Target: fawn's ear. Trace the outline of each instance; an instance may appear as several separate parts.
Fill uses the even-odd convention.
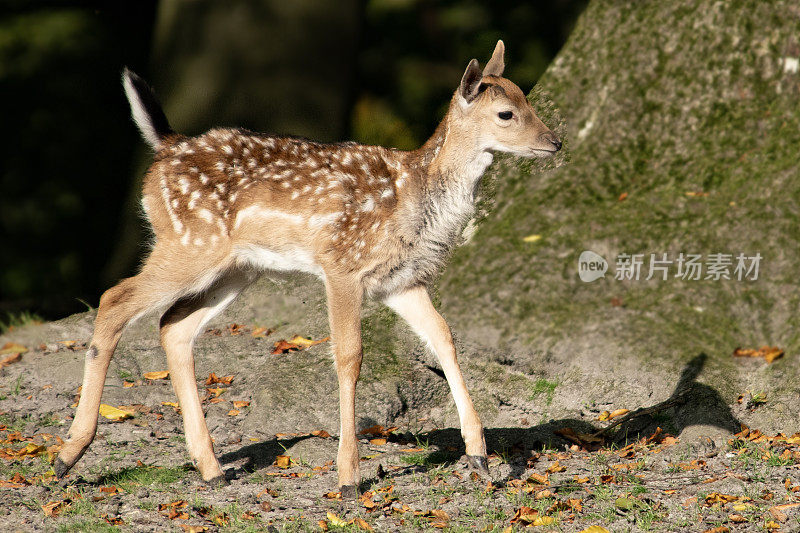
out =
[[[502,76],[505,67],[504,60],[504,56],[505,48],[502,40],[498,40],[491,58],[484,68],[483,75],[488,76],[490,75],[499,77]]]
[[[483,75],[478,62],[476,59],[472,59],[468,65],[462,78],[459,90],[459,95],[465,100],[467,104],[471,103],[478,95],[480,85]]]

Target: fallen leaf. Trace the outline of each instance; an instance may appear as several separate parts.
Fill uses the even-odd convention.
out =
[[[180,524],[181,529],[187,533],[202,533],[208,530],[208,528],[200,525],[196,525]]]
[[[375,438],[369,441],[371,444],[376,445],[384,445],[388,442],[386,438]]]
[[[608,420],[610,420],[616,417],[624,415],[631,411],[627,410],[629,409],[616,409],[609,414]]]
[[[169,376],[169,372],[167,369],[162,371],[156,371],[144,373],[143,376],[144,378],[152,380],[165,379]]]
[[[342,499],[341,494],[341,492],[328,492],[323,495],[324,498],[329,499],[336,500],[340,500]]]
[[[574,475],[574,481],[578,483],[585,483],[589,482],[590,477],[580,477],[576,475],[575,477]]]
[[[607,529],[601,526],[597,525],[593,525],[579,532],[580,533],[609,533],[611,532]]]
[[[53,501],[41,506],[43,511],[46,516],[51,517],[55,517],[68,507],[69,505],[62,501]]]
[[[26,353],[28,350],[28,348],[20,344],[12,342],[6,342],[0,350],[0,355],[13,354],[17,354]]]
[[[523,238],[523,242],[531,243],[536,242],[542,239],[542,236],[537,234],[533,234],[527,236]]]
[[[265,327],[257,327],[252,330],[251,335],[252,337],[257,338],[263,338],[271,334],[271,330]]]
[[[549,485],[549,474],[544,475],[536,473],[533,473],[528,477],[527,481],[543,485]]]
[[[232,375],[221,377],[217,376],[213,371],[209,376],[204,385],[222,384],[229,385],[233,382],[234,376]]]
[[[219,526],[226,526],[229,521],[229,517],[227,513],[222,512],[214,515],[211,519],[212,522]]]
[[[104,519],[106,522],[112,525],[124,525],[124,522],[122,518],[118,516],[116,517],[112,517],[105,513],[104,513],[100,515],[100,518]]]
[[[0,368],[10,365],[21,360],[21,352],[17,352],[19,353],[14,353],[4,358],[0,363]]]
[[[132,412],[124,410],[105,404],[101,404],[99,408],[99,414],[108,419],[114,421],[121,421],[133,417],[134,415]]]
[[[567,468],[562,465],[560,465],[559,461],[555,461],[546,471],[548,474],[553,473],[564,472]]]
[[[765,522],[764,527],[766,529],[778,529],[781,527],[780,526],[777,522],[773,521],[769,521]]]
[[[285,469],[291,467],[291,456],[279,455],[276,458],[276,459],[274,464],[279,468]]]
[[[239,409],[250,406],[251,401],[232,401],[232,404],[235,409]]]
[[[123,381],[123,387],[126,388],[131,388],[135,386],[135,382],[129,381]]]
[[[606,410],[603,410],[598,416],[597,420],[600,421],[606,421],[608,420],[610,416],[610,412]]]
[[[283,339],[278,341],[274,344],[273,355],[283,354],[292,351],[298,351],[309,347],[318,344],[328,341],[331,337],[326,337],[316,341],[296,335],[288,341]]]
[[[431,509],[426,515],[427,517],[443,521],[449,521],[450,519],[449,515],[444,511],[440,509]]]
[[[763,346],[758,349],[746,349],[738,347],[734,350],[733,355],[735,357],[763,358],[769,364],[773,362],[784,355],[784,350],[783,350],[776,346]]]
[[[367,531],[373,532],[374,530],[365,520],[357,516],[354,520],[354,524],[360,529]]]
[[[627,199],[628,195],[628,193],[627,192],[622,192],[618,198],[618,201],[621,202]]]
[[[332,525],[338,527],[346,527],[349,523],[339,517],[335,514],[329,511],[327,511],[326,515],[331,524]]]
[[[538,511],[527,506],[523,506],[516,510],[514,515],[510,521],[512,524],[520,522],[528,523],[532,523],[539,515]]]
[[[311,435],[314,436],[321,438],[330,438],[331,436],[327,431],[323,430],[316,430],[311,432]]]
[[[240,411],[237,409],[232,409],[228,411],[227,415],[230,416],[236,416],[240,414]]]
[[[737,523],[743,523],[749,521],[743,516],[738,514],[732,513],[728,515],[728,519],[730,522]],[[784,517],[787,515],[783,515]]]
[[[730,528],[724,526],[720,526],[718,527],[717,527],[705,530],[703,533],[730,533]]]

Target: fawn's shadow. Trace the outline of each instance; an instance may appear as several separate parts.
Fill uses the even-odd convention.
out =
[[[741,425],[719,393],[711,386],[696,381],[709,357],[704,353],[700,353],[687,363],[670,397],[662,402],[630,412],[618,421],[614,421],[615,427],[604,435],[606,444],[620,445],[651,435],[658,427],[677,436],[687,427],[695,425],[711,426],[733,433],[740,430]],[[557,448],[570,443],[555,432],[568,428],[579,434],[597,434],[604,429],[584,420],[567,418],[551,421],[531,427],[487,428],[485,434],[488,450],[505,456],[545,448]],[[246,471],[253,471],[272,465],[278,455],[284,454],[286,449],[310,436],[289,439],[264,441],[245,446],[220,458],[223,463],[232,463],[245,460],[241,468]],[[449,428],[430,432],[420,437],[440,450],[429,455],[425,464],[434,465],[457,461],[464,453],[464,445],[458,428]],[[521,475],[525,469],[524,462],[512,466],[511,477]]]

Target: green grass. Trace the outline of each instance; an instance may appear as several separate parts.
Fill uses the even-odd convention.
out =
[[[6,333],[12,330],[30,325],[41,324],[44,320],[42,317],[34,313],[27,311],[22,311],[17,313],[7,313],[5,319],[0,321],[0,334]]]
[[[543,378],[541,378],[531,385],[531,393],[530,391],[529,401],[534,401],[541,395],[545,395],[545,401],[547,405],[550,405],[553,401],[555,390],[558,385],[558,381],[549,381]]]
[[[98,479],[98,484],[107,485],[115,485],[128,492],[133,492],[137,487],[146,486],[158,491],[161,490],[174,490],[169,486],[194,472],[193,468],[187,466],[167,467],[143,466],[127,467],[117,472],[105,474]]]

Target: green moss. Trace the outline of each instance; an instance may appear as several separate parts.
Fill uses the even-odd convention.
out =
[[[545,395],[545,400],[547,405],[551,404],[553,400],[555,390],[558,385],[556,381],[551,382],[543,378],[540,378],[534,383],[530,387],[531,392],[529,397],[529,401],[534,401],[541,395]]]

